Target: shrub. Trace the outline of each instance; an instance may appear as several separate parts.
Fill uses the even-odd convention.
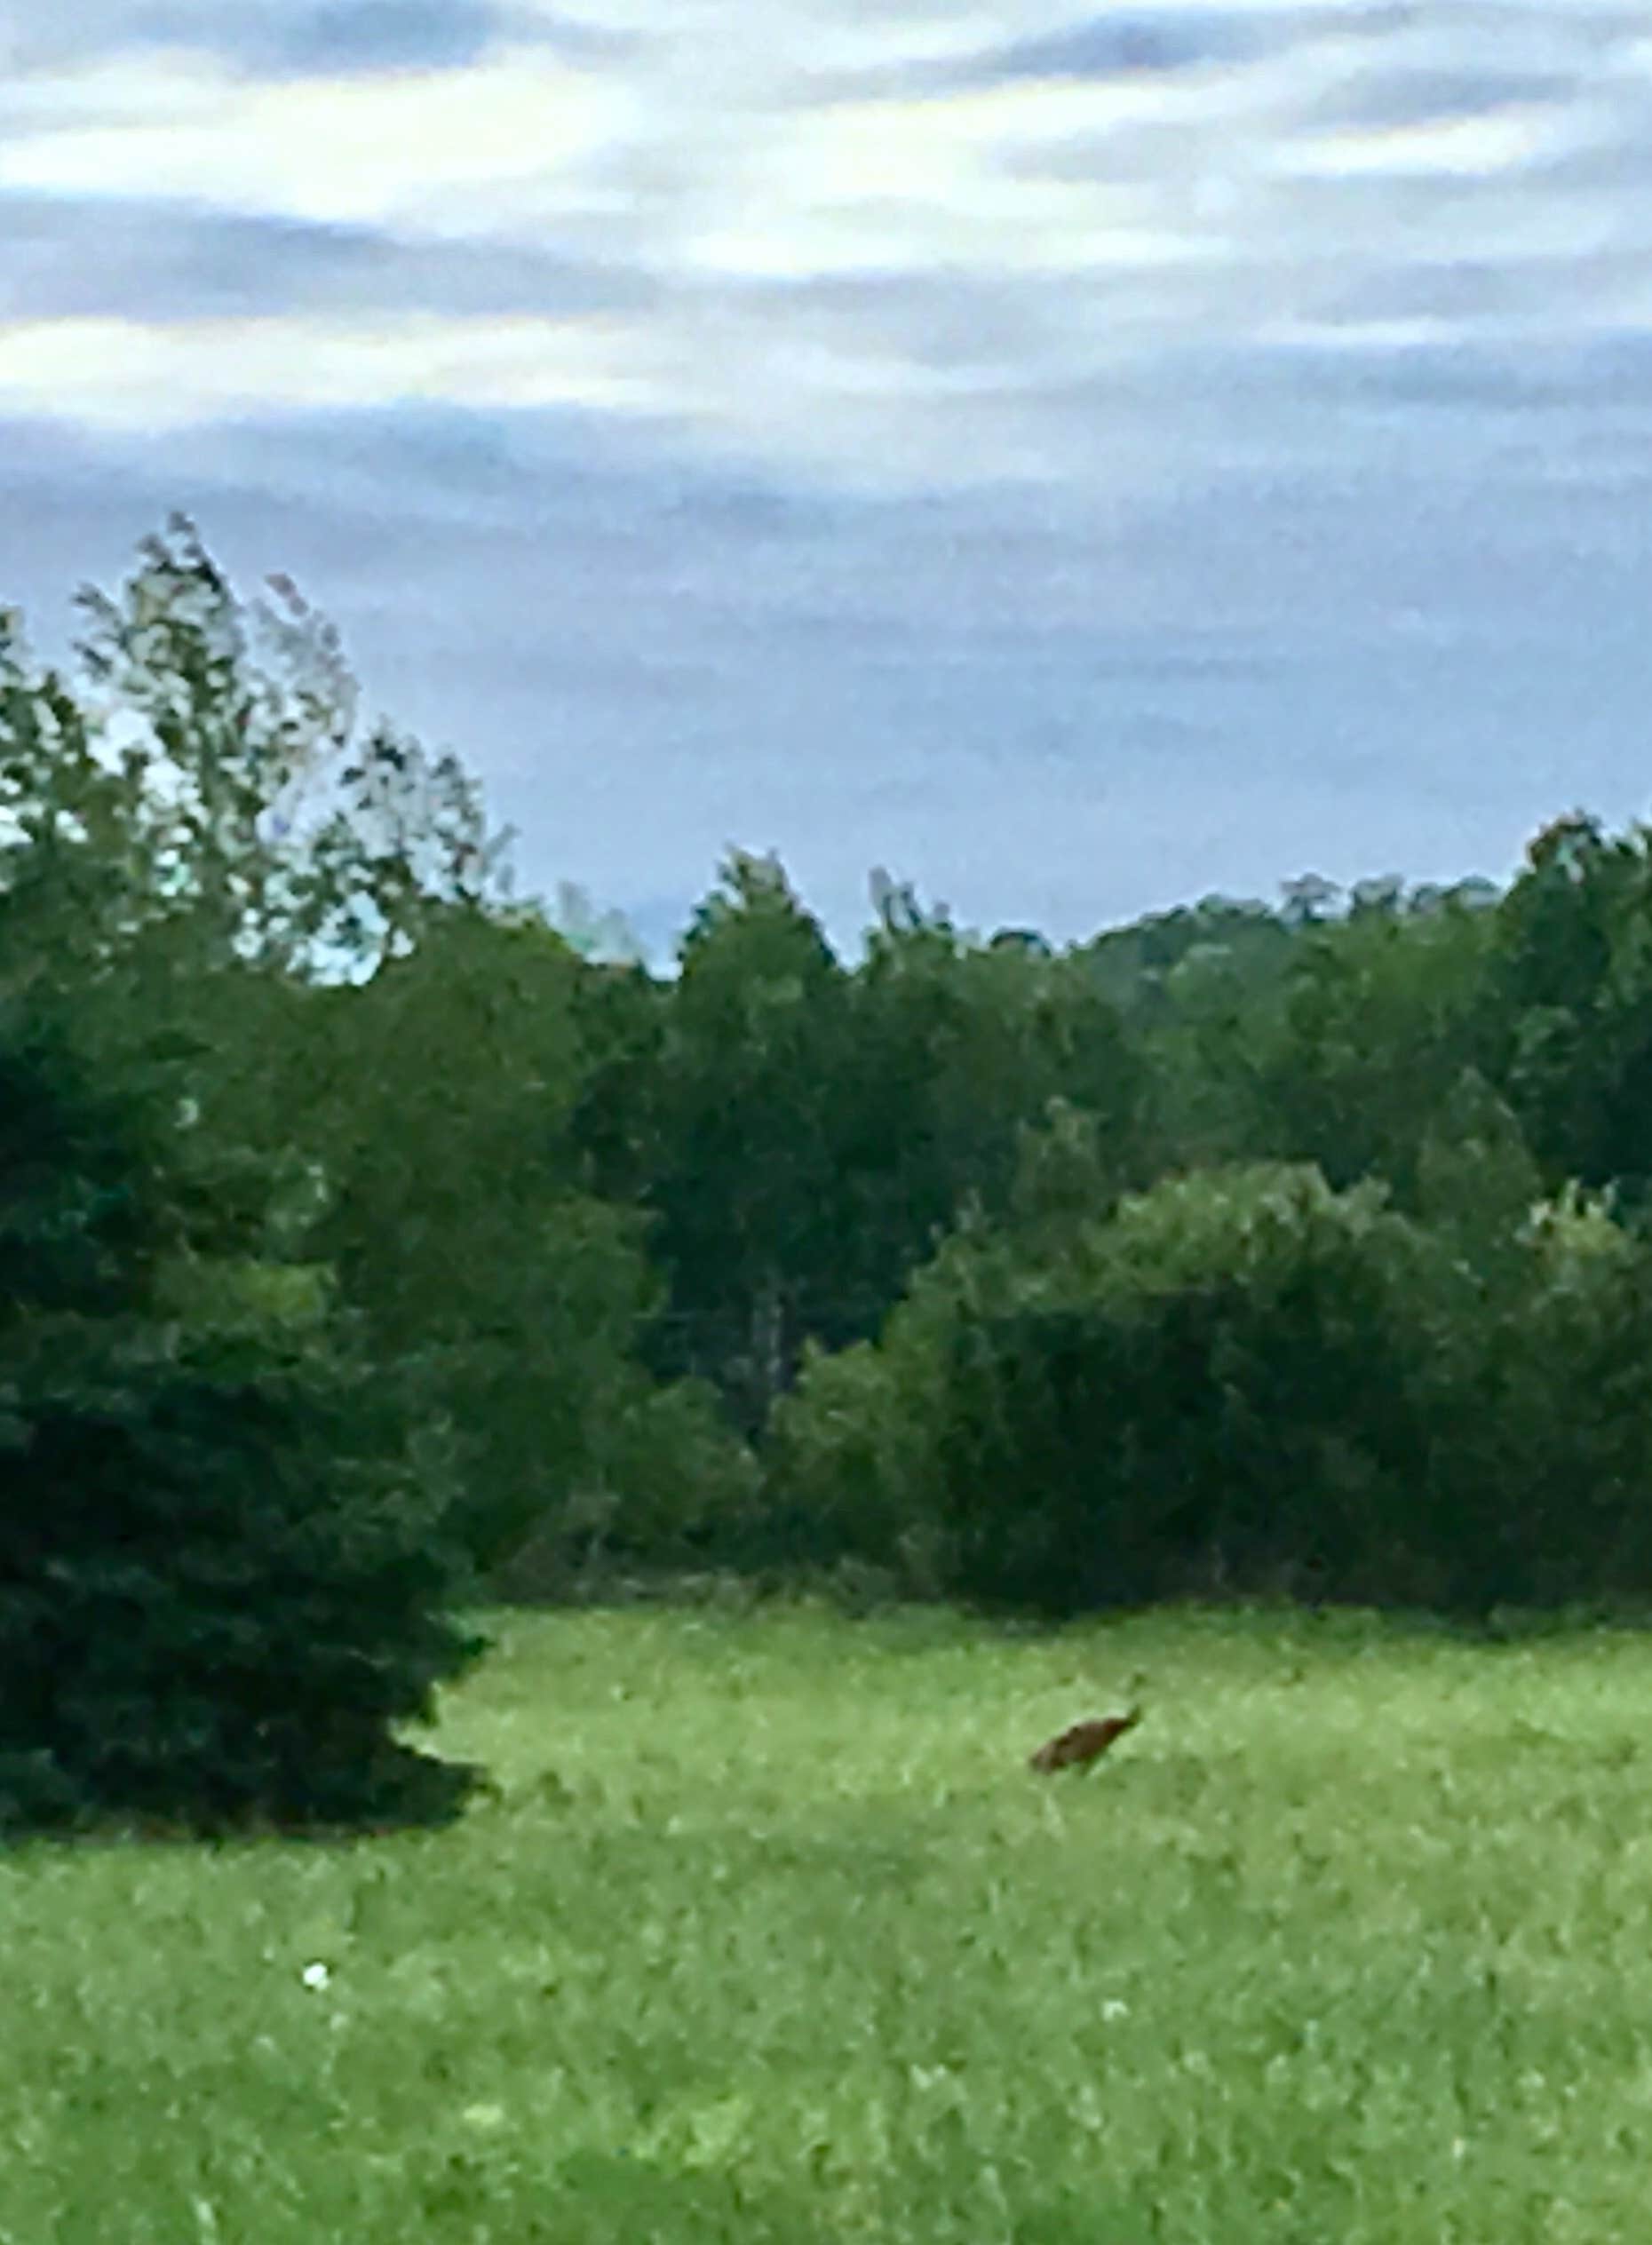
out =
[[[813,1363],[776,1420],[773,1469],[798,1508],[831,1525],[843,1545],[876,1562],[898,1555],[949,1592],[1055,1614],[1220,1589],[1375,1598],[1434,1595],[1442,1577],[1437,1521],[1429,1516],[1429,1364],[1441,1328],[1463,1313],[1444,1249],[1388,1207],[1376,1186],[1334,1194],[1314,1170],[1267,1166],[1173,1178],[1056,1241],[983,1231],[953,1240],[894,1315],[878,1348]]]
[[[818,1567],[851,1559],[894,1571],[914,1591],[931,1592],[944,1587],[935,1543],[939,1508],[937,1473],[945,1416],[950,1410],[947,1356],[961,1327],[1013,1298],[1017,1265],[1001,1236],[972,1223],[946,1241],[932,1262],[918,1271],[875,1343],[860,1343],[836,1353],[808,1347],[796,1386],[773,1407],[764,1454],[766,1541],[773,1556],[786,1563]]]
[[[558,1599],[598,1588],[621,1573],[652,1575],[745,1558],[757,1523],[758,1471],[751,1452],[728,1425],[711,1385],[691,1378],[659,1384],[635,1366],[623,1368],[607,1394],[604,1422],[592,1432],[583,1472],[563,1501],[546,1509],[538,1523],[490,1575],[490,1586],[503,1598],[527,1602]]]
[[[1367,1186],[1338,1195],[1311,1170],[1263,1168],[1173,1179],[1125,1203],[1064,1268],[1027,1283],[1013,1306],[957,1324],[948,1350],[936,1489],[955,1586],[972,1596],[1062,1612],[1211,1589],[1389,1596],[1427,1587],[1426,1532],[1410,1501],[1426,1454],[1416,1306],[1432,1280],[1430,1244]]]

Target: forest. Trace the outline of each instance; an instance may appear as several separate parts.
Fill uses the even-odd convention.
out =
[[[461,760],[366,715],[338,634],[284,578],[245,600],[181,518],[147,541],[115,592],[83,592],[73,661],[45,665],[16,613],[0,612],[0,1814],[73,1817],[87,1805],[376,1813],[413,1780],[396,1733],[477,1650],[457,1615],[489,1596],[552,1601],[710,1571],[1053,1619],[1193,1596],[1423,1607],[1480,1622],[1502,1607],[1634,1607],[1652,1589],[1652,837],[1560,810],[1505,886],[1285,879],[1275,903],[1211,897],[1060,948],[1024,928],[977,934],[879,873],[858,955],[841,956],[772,856],[731,854],[663,970],[628,957],[612,926],[516,896],[477,781]]]

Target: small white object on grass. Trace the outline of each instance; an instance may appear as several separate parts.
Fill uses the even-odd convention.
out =
[[[303,1969],[300,1975],[303,1985],[310,1990],[323,1990],[330,1984],[331,1971],[328,1964],[323,1962],[316,1961],[306,1964]]]

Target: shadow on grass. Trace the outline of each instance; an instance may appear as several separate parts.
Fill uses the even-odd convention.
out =
[[[46,1756],[12,1756],[0,1762],[0,1846],[39,1843],[74,1847],[139,1843],[187,1845],[257,1838],[338,1844],[403,1833],[447,1829],[457,1823],[475,1798],[492,1791],[491,1781],[480,1765],[447,1760],[396,1742],[379,1749],[369,1768],[319,1773],[302,1797],[239,1802],[167,1799],[157,1787],[142,1796],[90,1804],[71,1795]]]
[[[616,2239],[671,2240],[671,2245],[725,2245],[736,2237],[747,2245],[764,2240],[784,2241],[784,2245],[826,2245],[828,2233],[801,2202],[778,2202],[769,2191],[751,2192],[732,2175],[708,2169],[677,2169],[639,2156],[584,2151],[562,2162],[557,2179],[562,2187],[545,2212],[546,2225],[540,2233],[561,2245],[613,2245]]]
[[[1358,1602],[1261,1591],[1183,1596],[1060,1614],[1008,1604],[951,1599],[916,1588],[897,1569],[850,1559],[825,1564],[642,1568],[616,1563],[502,1573],[491,1587],[497,1605],[527,1612],[639,1609],[711,1611],[731,1618],[781,1612],[801,1606],[826,1607],[854,1622],[925,1610],[952,1614],[1000,1638],[1039,1641],[1097,1629],[1170,1617],[1220,1630],[1281,1630],[1328,1640],[1372,1638],[1444,1639],[1492,1646],[1609,1631],[1642,1635],[1652,1630],[1652,1602],[1624,1599],[1559,1600],[1546,1605],[1473,1604],[1442,1608]]]
[[[1301,1648],[1355,1649],[1372,1644],[1449,1644],[1491,1649],[1613,1634],[1635,1637],[1652,1631],[1652,1609],[1642,1606],[1572,1603],[1543,1607],[1497,1606],[1479,1612],[1238,1596],[1229,1598],[1187,1598],[1054,1618],[1002,1610],[977,1613],[980,1625],[1002,1638],[1044,1641],[1085,1636],[1099,1629],[1169,1621],[1181,1630],[1219,1637],[1284,1639]]]

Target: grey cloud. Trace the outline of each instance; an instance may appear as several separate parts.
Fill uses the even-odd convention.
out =
[[[1318,125],[1329,113],[1344,125],[1379,129],[1486,116],[1513,106],[1568,103],[1578,91],[1577,68],[1521,68],[1510,59],[1492,57],[1473,67],[1396,64],[1349,75],[1319,106],[1314,122]]]
[[[1240,5],[1209,9],[1173,6],[1124,8],[1115,13],[1083,15],[1047,33],[985,39],[976,51],[941,59],[913,59],[893,48],[888,59],[819,71],[799,97],[811,106],[843,100],[933,99],[1045,79],[1076,81],[1163,75],[1213,64],[1241,64],[1267,52],[1322,10],[1287,11]]]
[[[1022,79],[1108,77],[1137,72],[1158,73],[1246,59],[1260,51],[1270,34],[1277,39],[1277,19],[1255,19],[1238,10],[1156,8],[1138,12],[1124,9],[1081,19],[1051,34],[1009,41],[936,75],[936,81],[957,88],[1001,84]]]
[[[409,240],[367,226],[214,210],[193,203],[98,196],[55,196],[0,192],[0,315],[30,319],[130,313],[158,321],[284,312],[435,311],[457,316],[512,313],[574,313],[637,306],[656,295],[656,286],[633,268],[544,249],[491,242]]]
[[[1624,275],[1621,259],[1605,258],[1578,259],[1562,277],[1522,265],[1481,256],[1357,274],[1350,279],[1327,260],[1323,315],[1328,321],[1346,322],[1440,321],[1449,324],[1465,342],[1473,342],[1472,330],[1481,323],[1511,321],[1538,309],[1553,311],[1558,296],[1582,305],[1600,300],[1600,290]]]
[[[1471,339],[1362,351],[1306,344],[1282,352],[1275,378],[1284,386],[1313,393],[1322,402],[1368,403],[1424,416],[1433,409],[1528,418],[1553,453],[1588,433],[1602,412],[1626,408],[1640,416],[1643,428],[1652,433],[1652,337],[1625,335],[1566,341],[1555,338],[1493,345]],[[1415,424],[1419,439],[1426,422]]]
[[[1052,348],[1064,353],[1063,322],[1045,285],[1035,275],[940,269],[931,273],[880,271],[872,266],[854,273],[727,282],[695,291],[701,298],[745,312],[794,333],[814,329],[845,345],[907,364],[917,383],[927,373],[953,373],[976,367],[1013,379],[1018,370],[1034,373]]]

